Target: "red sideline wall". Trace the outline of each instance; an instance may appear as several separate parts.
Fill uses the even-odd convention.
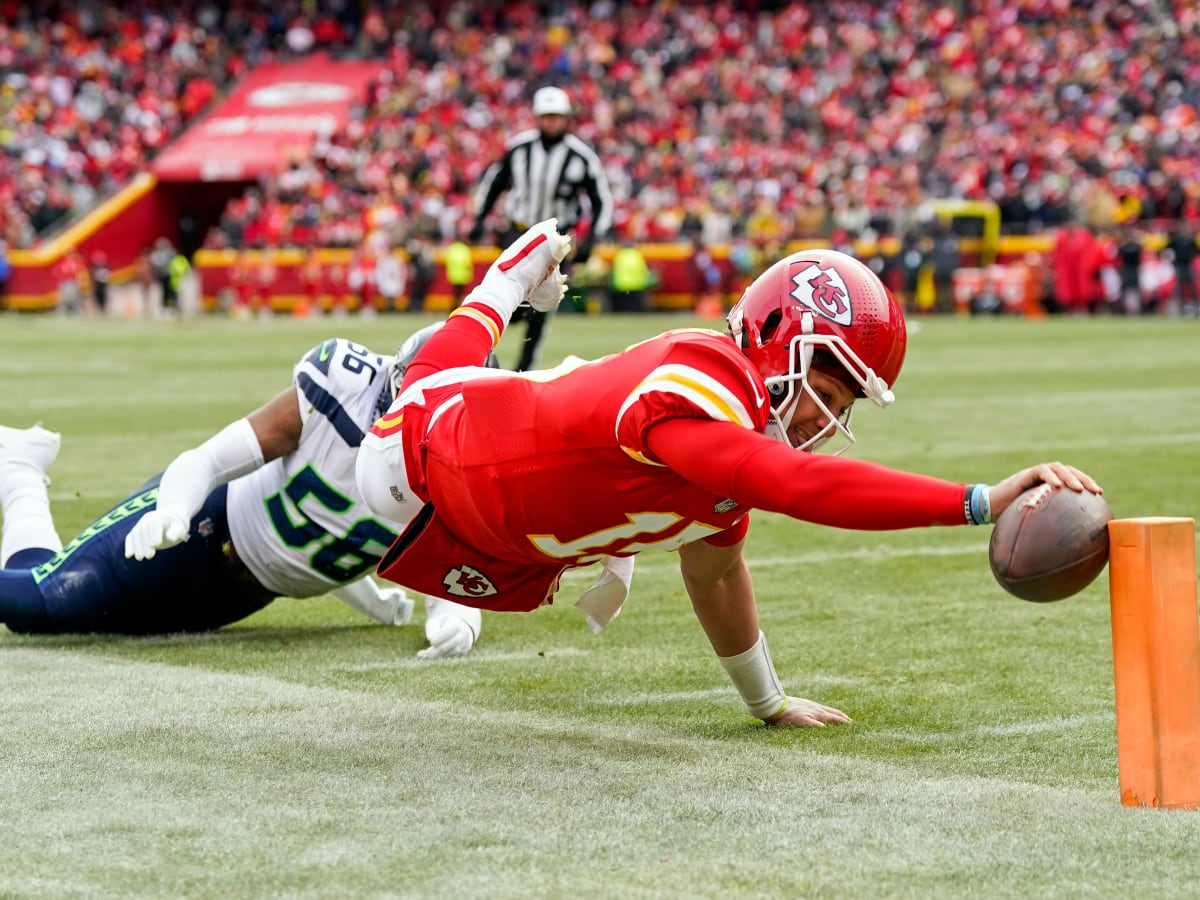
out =
[[[194,184],[161,184],[153,174],[142,173],[118,193],[52,239],[31,249],[12,251],[11,256],[12,269],[5,302],[11,310],[47,310],[55,308],[57,289],[54,276],[54,266],[72,249],[79,249],[88,263],[95,252],[103,252],[115,283],[134,277],[138,258],[160,237],[168,237],[176,247],[180,246],[179,222],[184,214],[189,215],[203,227],[218,216],[229,196],[244,189],[244,185],[237,183],[206,185],[199,191]]]
[[[96,251],[104,252],[116,282],[133,277],[138,256],[164,234],[178,245],[178,225],[181,208],[196,205],[195,185],[161,185],[152,174],[142,174],[118,194],[51,241],[34,249],[13,251],[7,305],[14,310],[47,310],[56,306],[53,266],[73,247],[81,249],[86,260]],[[328,307],[337,299],[351,307],[357,304],[346,290],[324,285],[315,291],[302,282],[302,263],[309,255],[308,250],[222,251],[199,250],[194,259],[206,307],[217,308],[224,293],[238,294],[239,279],[268,267],[273,275],[269,289],[259,291],[261,300],[274,309],[290,310],[301,297]],[[696,281],[691,261],[691,246],[684,243],[653,243],[640,245],[650,265],[661,278],[650,298],[654,309],[689,309],[696,303]],[[1018,261],[1030,253],[1046,254],[1052,250],[1053,236],[1046,235],[1025,238],[1001,237],[997,262]],[[441,250],[435,250],[435,280],[429,292],[427,308],[432,311],[449,310],[452,294],[444,275]],[[715,247],[712,254],[725,279],[722,288],[727,296],[738,296],[746,281],[731,270],[727,247]],[[349,264],[350,250],[320,249],[312,252],[326,270]],[[240,184],[205,186],[204,195],[218,211],[229,194],[241,189]],[[476,283],[499,252],[493,248],[473,248]],[[788,253],[825,242],[788,244]],[[608,245],[596,251],[610,261],[616,248]],[[964,241],[964,257],[978,251],[970,241]],[[874,253],[874,247],[859,247],[864,256]]]
[[[153,174],[141,174],[116,195],[52,240],[30,250],[16,250],[11,253],[12,268],[8,287],[7,304],[10,309],[33,310],[53,308],[57,299],[53,268],[71,248],[78,248],[87,260],[97,251],[104,252],[109,267],[118,277],[131,275],[140,252],[161,234],[172,235],[176,232],[176,216],[163,199]]]
[[[193,261],[200,278],[203,304],[211,310],[241,296],[241,301],[282,311],[291,309],[301,299],[328,309],[336,302],[354,309],[359,300],[330,273],[348,267],[352,257],[351,250],[321,249],[311,252],[292,249],[272,250],[200,250]],[[640,244],[649,266],[658,273],[659,283],[651,293],[652,308],[663,310],[690,309],[696,304],[698,290],[690,243],[671,243]],[[425,306],[430,311],[448,311],[453,295],[445,276],[441,247],[434,250],[435,276]],[[726,245],[710,249],[723,278],[721,289],[727,297],[739,295],[747,280],[732,270]],[[1052,238],[1024,239],[1010,248],[1002,247],[997,260],[1022,259],[1027,251],[1048,252]],[[477,247],[472,249],[475,272],[473,284],[479,282],[499,250]],[[316,285],[305,283],[303,267],[310,254],[320,263],[324,281]],[[963,240],[964,260],[978,254],[978,241]],[[813,246],[828,246],[826,241],[789,243],[787,253]],[[610,262],[616,246],[599,246],[596,252]],[[860,253],[867,257],[875,252],[875,247],[859,247]],[[896,246],[888,245],[882,249],[894,253]]]
[[[207,308],[219,308],[223,296],[253,295],[255,304],[282,310],[290,309],[301,297],[329,308],[336,301],[354,309],[359,303],[335,273],[349,265],[353,254],[350,250],[322,249],[311,252],[289,249],[275,250],[201,250],[194,257],[194,265],[200,277],[203,302]],[[692,273],[690,245],[681,243],[641,244],[650,267],[659,273],[660,282],[652,296],[656,309],[690,308],[695,301],[695,279]],[[435,275],[425,307],[432,311],[447,311],[452,303],[452,288],[446,279],[441,247],[434,250]],[[496,248],[475,247],[472,251],[475,273],[473,284],[479,281],[499,252]],[[323,282],[316,286],[305,283],[303,269],[311,254],[320,263],[324,276]],[[731,276],[726,248],[716,248],[714,257],[731,284],[736,281],[738,291],[745,285]],[[596,252],[610,262],[616,247],[598,247]],[[259,286],[265,281],[271,285],[269,291]]]

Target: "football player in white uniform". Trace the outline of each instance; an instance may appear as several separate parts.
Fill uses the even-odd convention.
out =
[[[400,588],[380,586],[369,577],[402,527],[367,510],[355,485],[355,457],[364,434],[391,403],[407,364],[438,324],[413,334],[393,358],[341,338],[322,341],[294,365],[292,385],[259,409],[230,424],[202,444],[181,454],[162,472],[64,546],[54,531],[44,473],[57,456],[61,436],[38,426],[24,430],[0,427],[0,507],[3,517],[0,563],[0,619],[13,631],[44,633],[95,632],[135,634],[207,631],[237,621],[280,597],[306,597],[330,593],[369,616],[391,626],[409,623],[414,604]],[[480,611],[435,598],[425,600],[428,647],[417,654],[426,658],[466,654],[480,634]]]

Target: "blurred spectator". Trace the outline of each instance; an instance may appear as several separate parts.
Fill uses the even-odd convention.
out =
[[[926,262],[926,252],[922,245],[921,237],[915,232],[908,232],[903,238],[899,249],[900,291],[898,295],[905,312],[913,312],[917,310],[916,299],[919,275]]]
[[[1185,222],[1177,222],[1170,232],[1166,248],[1174,269],[1175,280],[1174,299],[1180,313],[1190,317],[1196,317],[1200,308],[1200,299],[1197,295],[1195,268],[1197,253],[1196,232]]]
[[[170,316],[175,315],[178,311],[178,295],[172,275],[172,264],[176,254],[173,246],[168,238],[160,237],[155,242],[154,246],[149,255],[149,261],[156,281],[160,289],[160,301],[162,314]]]
[[[89,273],[91,285],[92,300],[98,313],[102,315],[107,313],[108,292],[111,274],[108,266],[106,254],[102,251],[95,251],[90,258]]]
[[[408,274],[406,261],[397,254],[385,240],[377,255],[375,269],[375,282],[382,311],[394,312],[398,310],[400,297],[407,297],[406,290]]]
[[[364,246],[357,249],[352,256],[347,275],[347,285],[349,292],[356,300],[359,313],[364,316],[371,316],[377,311],[376,262],[369,248]]]
[[[1093,291],[1092,284],[1093,235],[1082,223],[1075,222],[1058,229],[1053,250],[1052,263],[1054,271],[1054,296],[1056,308],[1051,311],[1076,312],[1086,310]]]
[[[451,288],[452,294],[452,308],[457,308],[464,298],[467,290],[474,280],[474,267],[471,246],[460,240],[452,243],[445,249],[443,261],[447,280]]]
[[[180,300],[185,281],[191,273],[190,261],[182,251],[174,251],[168,267],[168,284],[171,301],[169,305],[165,304],[167,309],[171,310],[171,314],[177,314],[180,310]]]
[[[302,294],[308,309],[320,311],[327,287],[325,267],[317,253],[310,253],[305,255],[300,271],[300,278]]]
[[[1106,252],[1104,235],[1096,233],[1084,224],[1082,228],[1086,241],[1081,252],[1083,305],[1089,315],[1094,315],[1105,309],[1105,294],[1103,272],[1106,261]]]
[[[86,269],[81,254],[74,249],[63,254],[54,267],[54,279],[57,286],[57,310],[60,314],[71,315],[80,315],[82,311],[83,286],[86,278]]]
[[[7,308],[7,291],[11,268],[11,262],[7,243],[4,239],[0,238],[0,310]]]
[[[240,319],[248,318],[254,315],[256,300],[254,285],[254,276],[253,251],[247,249],[239,252],[230,267],[230,280],[233,293],[233,305],[230,311],[232,317]]]
[[[135,281],[138,307],[142,315],[148,315],[153,307],[152,287],[157,283],[153,267],[150,261],[151,247],[144,247],[135,261]]]
[[[953,283],[953,274],[960,266],[961,256],[959,240],[949,225],[940,221],[935,221],[933,228],[933,241],[929,259],[932,270],[935,309],[940,312],[948,312],[954,310]]]
[[[704,198],[700,197],[687,197],[684,202],[684,214],[679,224],[677,234],[680,239],[692,244],[701,241],[704,236],[704,214],[706,206]]]
[[[419,312],[424,309],[429,290],[433,283],[435,272],[434,262],[427,241],[419,235],[413,235],[408,241],[405,248],[408,258],[408,309],[413,312]]]
[[[1111,314],[1123,314],[1122,302],[1123,303],[1121,279],[1119,271],[1119,248],[1116,233],[1113,228],[1107,228],[1097,236],[1096,248],[1098,267],[1097,287],[1100,300],[1100,308]]]
[[[918,235],[915,247],[906,253],[906,266],[916,266],[906,273],[906,284],[911,274],[911,302],[919,314],[929,314],[936,310],[937,297],[935,288],[933,256],[936,246],[935,237],[928,231],[921,231]]]
[[[1117,256],[1121,298],[1118,310],[1125,314],[1134,315],[1153,311],[1142,290],[1141,282],[1142,278],[1141,271],[1144,251],[1143,244],[1143,237],[1137,229],[1127,227],[1122,230],[1122,237],[1117,247]]]
[[[711,317],[715,309],[722,306],[722,299],[719,295],[720,287],[723,281],[722,272],[711,251],[704,245],[700,234],[696,234],[692,241],[690,254],[691,276],[691,289],[695,308],[700,311],[707,317]]]
[[[645,312],[648,308],[647,292],[654,284],[654,277],[640,248],[634,243],[626,241],[613,257],[611,272],[612,288],[612,311],[617,312]]]
[[[763,269],[763,262],[753,242],[744,235],[739,233],[732,237],[728,255],[729,288],[726,292],[726,303],[732,305],[744,290]]]
[[[330,312],[336,319],[346,316],[349,299],[349,287],[348,283],[349,275],[348,265],[343,261],[335,259],[331,261],[326,271],[326,287],[330,300]]]

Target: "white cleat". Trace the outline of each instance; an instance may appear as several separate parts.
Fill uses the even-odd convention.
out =
[[[24,430],[0,425],[0,462],[23,462],[33,466],[44,472],[56,460],[61,444],[61,434],[44,429],[39,423]]]
[[[26,429],[19,429],[0,425],[0,466],[7,463],[34,468],[40,473],[46,486],[50,485],[50,479],[44,474],[58,456],[61,443],[61,434],[43,428],[40,423]]]
[[[557,219],[551,218],[530,228],[508,247],[492,265],[490,271],[501,274],[517,284],[525,301],[537,311],[546,312],[556,308],[565,294],[568,280],[558,267],[570,251],[572,244],[570,235],[558,234]]]

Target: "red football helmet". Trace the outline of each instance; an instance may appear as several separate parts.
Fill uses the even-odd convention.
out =
[[[785,432],[803,390],[829,415],[831,425],[796,449],[811,450],[840,432],[848,447],[855,440],[849,428],[849,409],[839,422],[808,384],[807,375],[814,366],[842,378],[855,392],[884,408],[895,400],[891,388],[904,362],[907,334],[902,310],[881,280],[861,261],[835,250],[817,249],[796,252],[772,265],[749,285],[727,317],[731,335],[765,380],[775,417],[767,430],[768,435],[790,443]]]

